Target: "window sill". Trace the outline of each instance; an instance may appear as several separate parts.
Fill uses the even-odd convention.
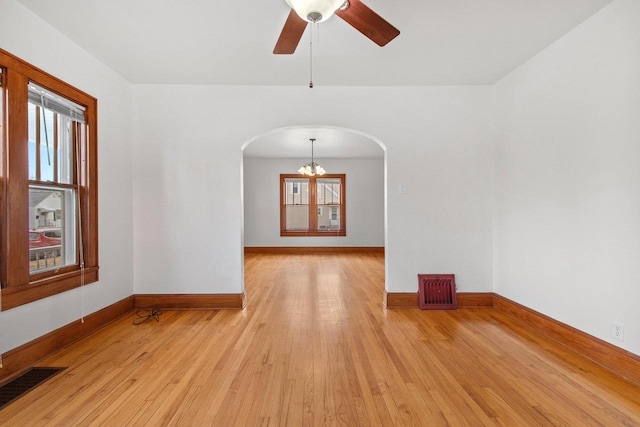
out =
[[[2,310],[6,310],[60,293],[79,287],[83,284],[88,284],[98,281],[98,267],[93,267],[84,269],[84,277],[81,279],[81,272],[77,270],[32,282],[28,284],[14,287],[9,287],[2,289]]]
[[[341,237],[346,236],[346,230],[342,230],[338,231],[281,231],[281,237]]]

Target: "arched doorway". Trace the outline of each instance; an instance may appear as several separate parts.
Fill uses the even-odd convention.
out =
[[[275,129],[252,138],[242,145],[241,186],[243,219],[242,224],[242,248],[247,251],[253,248],[314,247],[385,248],[387,239],[386,215],[387,209],[386,190],[386,147],[381,141],[372,136],[356,130],[326,126],[295,126]],[[295,174],[301,165],[310,161],[311,149],[309,138],[315,138],[314,150],[315,160],[321,163],[328,173],[346,173],[347,236],[342,237],[284,237],[280,235],[280,174]],[[245,288],[243,271],[243,293]]]

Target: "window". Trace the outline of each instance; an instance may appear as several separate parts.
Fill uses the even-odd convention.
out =
[[[345,174],[335,174],[311,177],[303,177],[299,175],[282,174],[280,179],[281,185],[281,236],[346,236],[345,181]]]
[[[0,168],[0,281],[2,288],[2,309],[8,309],[98,280],[97,211],[97,103],[96,99],[0,49],[0,152],[2,160]]]

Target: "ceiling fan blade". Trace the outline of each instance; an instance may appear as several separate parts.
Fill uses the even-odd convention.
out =
[[[400,34],[400,31],[367,6],[363,4],[360,0],[349,0],[349,7],[345,10],[338,10],[334,13],[374,42],[380,46],[384,46]]]
[[[275,54],[293,54],[307,26],[307,22],[300,18],[293,9],[291,9],[273,52]]]

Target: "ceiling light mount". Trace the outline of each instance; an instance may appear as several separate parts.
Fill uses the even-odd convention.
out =
[[[313,11],[307,15],[307,20],[312,23],[316,23],[321,21],[322,20],[322,16],[321,13]]]

